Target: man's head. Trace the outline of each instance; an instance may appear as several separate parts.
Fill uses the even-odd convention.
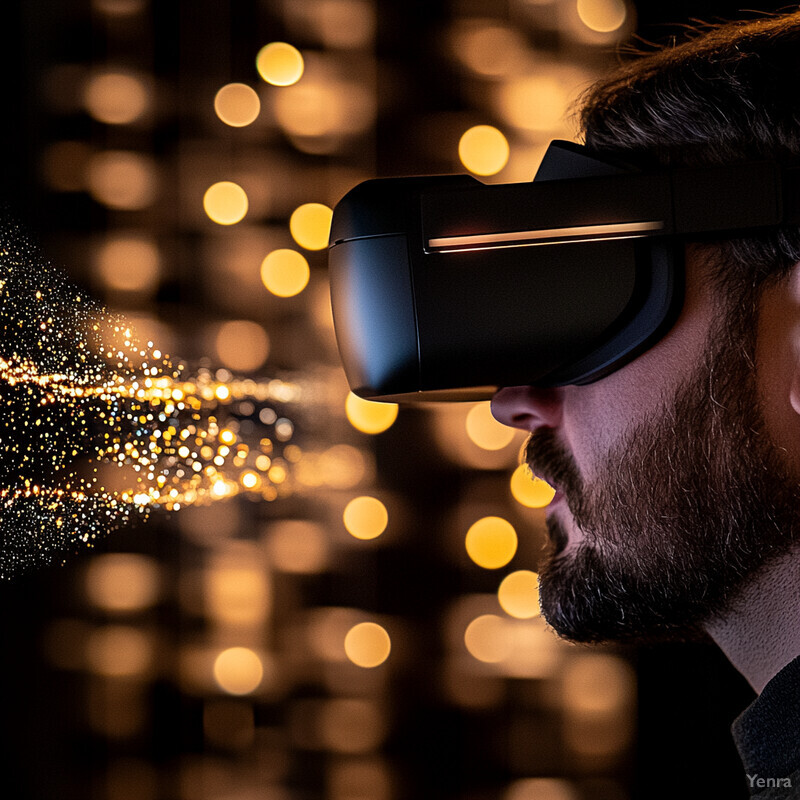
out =
[[[556,483],[561,492],[547,514],[552,546],[540,570],[542,606],[549,623],[566,637],[587,641],[693,633],[728,610],[745,583],[771,560],[800,540],[800,273],[800,235],[792,230],[755,238],[690,244],[687,250],[687,298],[678,322],[660,342],[629,364],[594,384],[541,390],[521,386],[500,391],[492,403],[499,420],[534,432],[526,452],[533,470]],[[800,156],[800,108],[795,89],[800,81],[800,14],[747,24],[723,26],[680,47],[633,63],[589,91],[582,116],[588,146],[642,165],[691,165]]]

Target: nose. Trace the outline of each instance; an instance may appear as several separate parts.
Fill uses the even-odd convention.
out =
[[[543,427],[555,428],[561,422],[563,392],[562,388],[539,388],[528,386],[504,387],[494,395],[491,401],[491,411],[496,420],[507,426],[519,428],[531,432]]]

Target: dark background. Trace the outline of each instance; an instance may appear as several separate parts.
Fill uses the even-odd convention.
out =
[[[82,555],[63,568],[50,567],[0,586],[2,609],[2,676],[3,796],[23,800],[102,797],[102,766],[115,755],[115,745],[87,732],[81,718],[87,690],[81,675],[56,671],[41,658],[40,636],[52,616],[80,612],[75,576]],[[638,736],[629,760],[617,773],[632,798],[746,797],[744,776],[729,734],[730,722],[752,698],[752,692],[713,646],[700,644],[644,646],[622,652],[636,667],[638,679]],[[4,5],[2,61],[2,193],[46,246],[77,233],[89,234],[108,225],[108,213],[84,195],[54,195],[42,183],[38,158],[47,143],[58,136],[93,136],[90,120],[54,120],[39,88],[52,63],[102,59],[105,38],[86,23],[86,5],[80,2],[35,0]],[[491,787],[504,776],[475,753],[502,735],[501,713],[479,720],[440,707],[424,689],[423,663],[394,687],[409,711],[390,748],[412,791],[399,797],[464,798],[473,786]],[[249,44],[229,50],[209,46],[205,53],[212,67],[218,62],[233,75],[241,71],[236,60],[272,36],[268,24],[245,3],[230,3],[230,14],[216,10],[212,24],[200,2],[194,14],[175,0],[152,0],[151,59],[156,72],[178,86],[192,66],[178,42],[219,36],[221,24],[230,40]],[[427,1],[379,4],[378,54],[393,63],[417,89],[397,113],[409,117],[431,110],[458,109],[460,102],[441,73],[431,69],[432,45],[426,34],[449,14],[450,4]],[[407,442],[424,435],[424,420],[411,411],[376,446],[377,464],[391,490],[407,494],[431,521],[443,517],[441,506],[464,490],[465,475],[446,469]],[[438,578],[436,593],[459,587],[459,574],[441,575],[441,565],[419,535],[408,547],[353,566],[350,578],[367,583],[365,571],[380,570],[381,579],[368,602],[423,625],[428,600],[437,601],[425,570]],[[197,728],[201,708],[165,681],[151,686],[154,714],[146,740],[139,743],[139,756],[167,769],[175,754],[200,749]],[[696,20],[751,18],[782,6],[759,4],[759,10],[741,11],[739,3],[696,2],[638,3],[636,37],[645,42],[668,42]],[[154,522],[144,529],[118,534],[99,549],[154,553],[172,575],[192,553],[179,543],[167,523]],[[414,157],[407,147],[401,118],[379,124],[375,144],[377,174],[404,172]],[[174,151],[185,124],[177,113],[154,132],[153,152],[165,156]],[[319,601],[345,603],[360,591],[345,579],[307,588]],[[158,302],[205,301],[192,287],[179,284],[164,286]],[[169,607],[160,609],[157,622],[169,631],[185,624]],[[81,264],[65,257],[65,268],[82,281]],[[400,596],[408,572],[416,572],[409,596]],[[177,797],[175,785],[164,780],[163,797]],[[324,766],[304,761],[305,779]]]

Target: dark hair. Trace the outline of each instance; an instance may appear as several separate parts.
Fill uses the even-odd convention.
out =
[[[635,59],[587,90],[580,119],[587,146],[645,166],[685,166],[772,158],[784,161],[800,162],[800,12],[745,22],[732,22],[695,31],[693,37],[684,43]],[[766,279],[783,277],[800,258],[800,228],[786,228],[773,233],[718,243],[721,258],[718,279],[724,288],[760,287]]]

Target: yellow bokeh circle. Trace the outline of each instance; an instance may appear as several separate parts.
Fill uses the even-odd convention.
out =
[[[498,598],[501,606],[506,613],[513,617],[520,619],[528,619],[540,614],[539,600],[538,579],[537,573],[527,570],[518,570],[505,577],[498,590]]]
[[[256,67],[262,79],[275,86],[288,86],[294,84],[302,77],[304,70],[304,61],[301,53],[293,45],[283,42],[272,42],[261,48],[256,56]]]
[[[104,123],[117,125],[131,123],[143,115],[147,110],[150,103],[149,93],[142,80],[131,74],[108,72],[93,76],[86,85],[84,91],[84,102],[89,113],[96,119]]]
[[[619,29],[625,22],[627,15],[627,9],[624,0],[577,0],[577,12],[580,19],[590,30],[600,33],[609,33]]]
[[[214,184],[207,189],[204,195],[203,202],[204,209],[209,218],[216,223],[222,225],[232,225],[238,223],[246,216],[249,205],[247,195],[242,187],[232,181],[222,181]]]
[[[213,668],[214,677],[219,687],[228,694],[237,695],[244,695],[249,694],[256,690],[261,683],[264,673],[262,662],[258,655],[247,647],[232,647],[223,651],[216,657]]]
[[[484,176],[493,175],[501,171],[508,162],[510,151],[508,142],[504,134],[495,127],[487,125],[477,125],[467,130],[461,137],[458,147],[458,151],[461,162],[469,171],[475,174]]]
[[[215,111],[220,120],[231,127],[244,127],[252,123],[259,115],[261,108],[259,96],[250,86],[240,83],[231,83],[220,88],[215,97],[214,102]]]
[[[476,404],[469,412],[466,419],[466,430],[470,440],[480,448],[491,451],[500,450],[511,443],[515,435],[515,430],[500,423],[492,416],[489,400]]]
[[[351,425],[361,432],[371,434],[378,434],[388,429],[395,421],[398,415],[399,405],[392,403],[375,402],[366,400],[351,392],[347,396],[345,404],[346,415]]]
[[[112,208],[127,210],[139,210],[151,206],[156,198],[158,187],[158,171],[152,158],[136,152],[112,150],[106,150],[95,154],[90,158],[87,167],[87,178],[89,191],[95,200]]]
[[[384,532],[388,524],[388,512],[384,504],[376,498],[368,496],[361,496],[350,501],[345,508],[343,515],[343,520],[346,530],[357,539],[367,540],[376,538]]]
[[[478,617],[469,624],[464,634],[464,643],[469,653],[476,659],[485,663],[499,663],[508,657],[511,647],[507,621],[495,614],[486,614]]]
[[[230,320],[220,325],[216,333],[214,344],[218,356],[225,366],[235,371],[248,372],[255,371],[263,365],[269,355],[270,345],[269,336],[261,325],[249,320]]]
[[[391,640],[387,631],[380,625],[370,622],[365,622],[356,625],[349,630],[345,637],[344,648],[348,659],[356,665],[365,668],[374,668],[384,663],[390,655],[391,649]]]
[[[328,243],[333,212],[331,208],[321,203],[305,203],[297,208],[291,215],[289,223],[291,235],[297,244],[308,250],[321,250],[327,247]]]
[[[551,502],[555,494],[555,490],[543,480],[535,476],[526,464],[520,464],[512,474],[510,482],[511,493],[516,501],[529,508],[543,508]]]
[[[487,569],[497,569],[509,563],[516,553],[518,541],[515,529],[507,520],[496,516],[487,516],[475,522],[468,530],[465,543],[468,556],[478,565]]]
[[[280,248],[268,254],[261,264],[260,273],[263,284],[271,293],[279,297],[292,297],[302,292],[309,282],[310,274],[310,268],[308,262],[302,254],[288,248]]]

